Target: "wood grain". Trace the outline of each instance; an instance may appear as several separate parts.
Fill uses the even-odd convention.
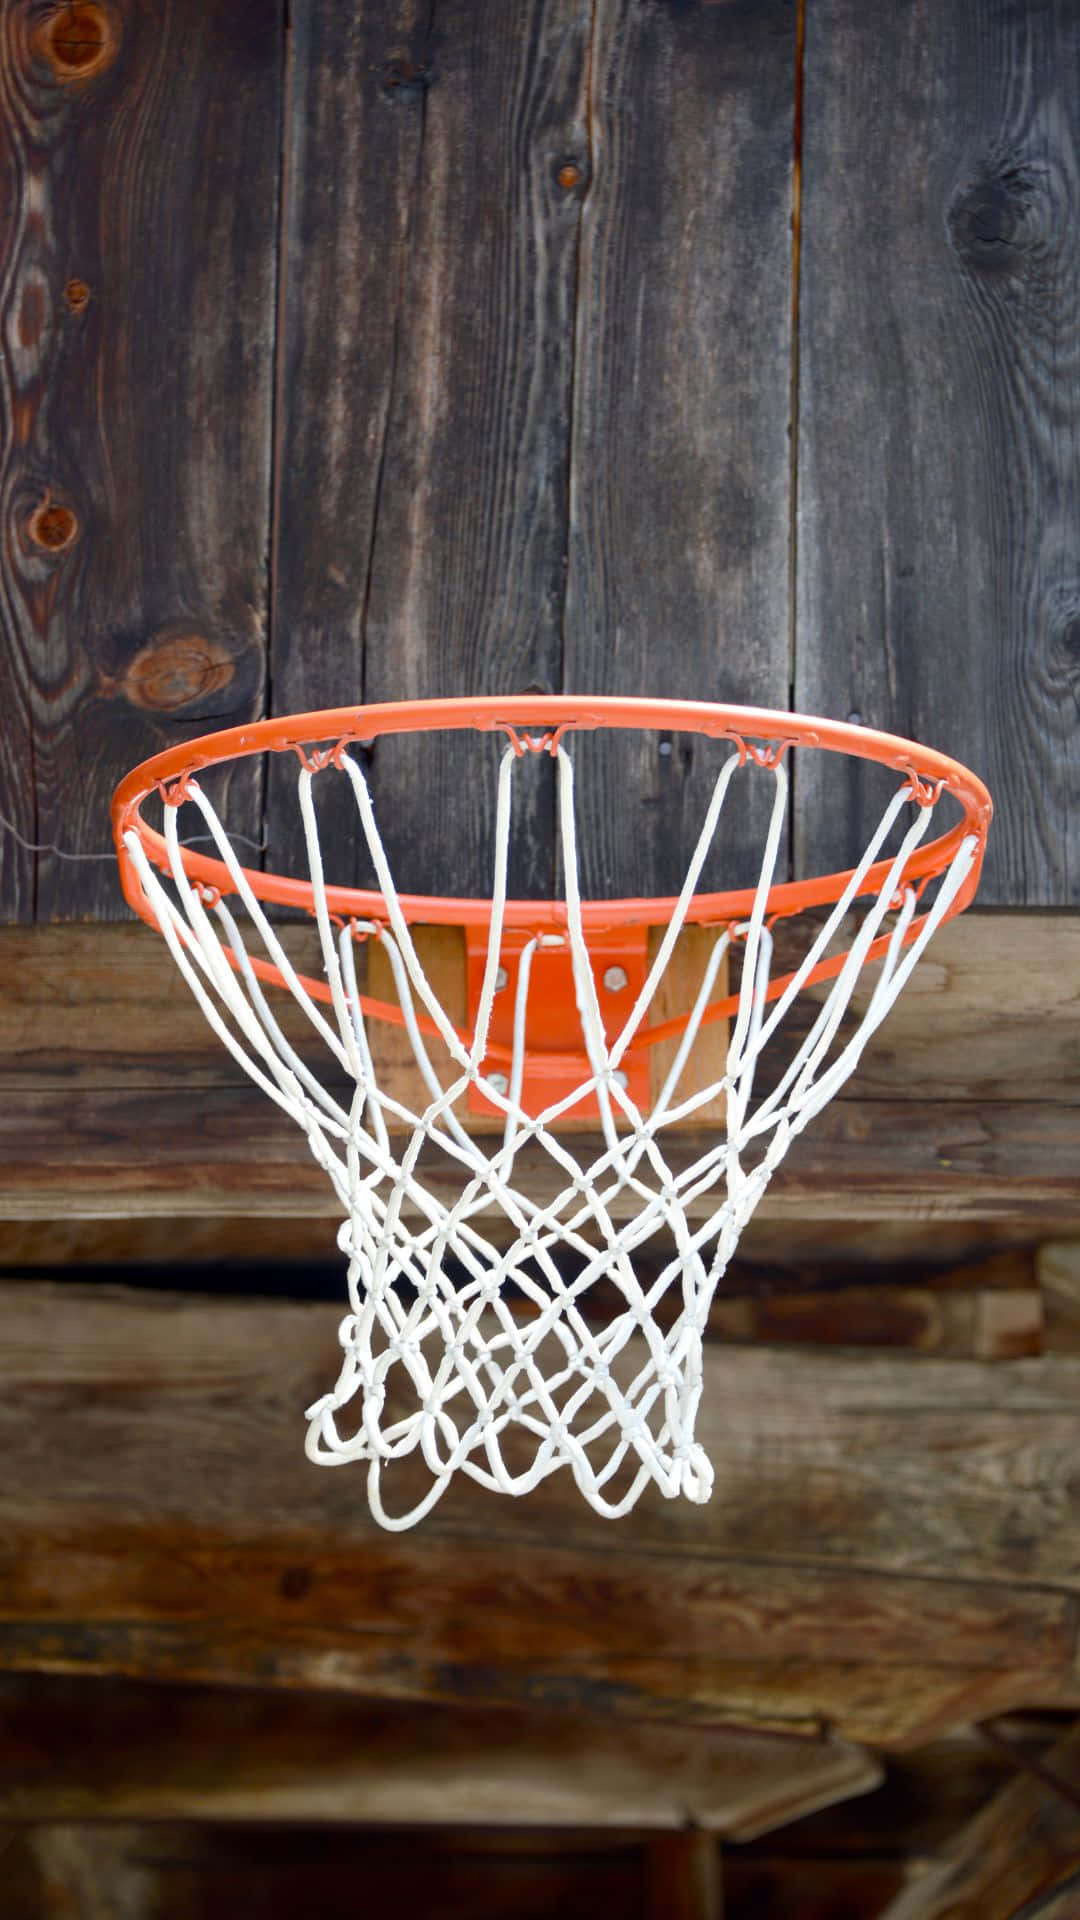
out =
[[[315,1695],[172,1688],[37,1675],[0,1677],[0,1818],[10,1822],[194,1820],[484,1826],[675,1829],[688,1819],[711,1831],[747,1838],[879,1784],[883,1769],[872,1755],[837,1739],[789,1739],[732,1728],[686,1733],[658,1726],[610,1728],[569,1716],[370,1704],[333,1693]]]
[[[1080,441],[1080,249],[1075,151],[1080,115],[1072,76],[1080,59],[1080,19],[1069,5],[982,7],[972,0],[942,9],[927,0],[906,8],[834,0],[807,10],[800,305],[796,705],[917,736],[973,765],[998,802],[981,895],[984,904],[1063,905],[1080,899],[1080,761],[1074,715],[1080,679],[1080,555],[1074,485]],[[870,823],[874,782],[804,762],[798,804],[797,863],[847,867]]]
[[[1080,1102],[1080,921],[1058,915],[967,915],[940,931],[841,1096],[918,1104],[930,1126],[955,1103],[977,1104],[988,1112],[996,1102]],[[235,1085],[242,1075],[207,1025],[158,938],[141,926],[0,930],[0,1067],[6,1087],[28,1090],[64,1085],[116,1089],[152,1085],[156,1079],[195,1085]],[[453,930],[424,929],[421,938],[451,1005],[464,1016],[464,994],[453,975]],[[304,926],[280,933],[296,964],[316,971],[321,965],[314,940]],[[670,998],[684,1008],[693,990],[699,959],[690,940],[680,959]],[[704,1033],[697,1053],[715,1069],[723,1055],[714,1027]],[[401,1058],[395,1035],[372,1031],[388,1063]],[[800,1034],[817,1008],[819,989],[807,993]],[[389,996],[385,971],[369,981],[369,992]],[[305,1030],[300,1019],[287,1029],[295,1039]]]
[[[140,928],[7,930],[0,939],[5,985],[0,1004],[0,1068],[8,1096],[0,1112],[0,1214],[7,1218],[124,1213],[331,1215],[331,1193],[299,1133],[248,1084],[208,1028],[158,942]],[[996,914],[945,929],[847,1087],[796,1143],[764,1199],[763,1217],[888,1219],[902,1213],[955,1218],[1071,1220],[1080,1209],[1074,961],[1080,964],[1071,928],[1059,916],[1032,916],[1022,934],[1014,917]],[[673,1158],[683,1165],[707,1143],[704,1132],[672,1139]],[[550,1161],[534,1153],[526,1171],[537,1193],[550,1191]],[[300,928],[286,937],[300,958],[308,935]],[[388,1065],[400,1064],[390,1032],[384,1042]]]
[[[895,1287],[976,1293],[999,1289],[1027,1293],[1035,1288],[1036,1249],[1048,1222],[1008,1218],[977,1222],[909,1219],[877,1221],[815,1220],[811,1246],[793,1221],[759,1214],[749,1224],[723,1283],[726,1295],[764,1300],[775,1294],[844,1290],[878,1281],[886,1293]],[[187,1268],[184,1285],[196,1285],[209,1270],[230,1269],[239,1284],[243,1266],[264,1277],[263,1292],[268,1291],[273,1270],[282,1282],[290,1272],[300,1287],[302,1274],[326,1261],[329,1241],[326,1225],[316,1216],[157,1214],[124,1217],[0,1220],[0,1266],[8,1276],[53,1277],[61,1270],[75,1278],[95,1268],[115,1280],[161,1277],[167,1268]],[[335,1278],[341,1274],[334,1250]]]
[[[581,215],[572,433],[571,514],[563,672],[566,690],[678,695],[788,706],[788,547],[792,180],[795,34],[794,10],[777,0],[753,8],[649,7],[603,0],[597,7],[590,65],[587,188]],[[719,760],[701,741],[642,735],[581,741],[584,872],[591,893],[676,893]],[[723,841],[724,884],[745,884],[762,845],[761,798],[733,798]]]
[[[252,1087],[183,1088],[160,1080],[144,1089],[19,1092],[0,1107],[0,1217],[17,1220],[144,1215],[338,1217],[334,1194],[298,1130]],[[1076,1166],[1080,1163],[1080,1108],[1053,1102],[954,1103],[913,1126],[910,1101],[835,1100],[794,1147],[760,1203],[760,1220],[889,1222],[906,1213],[949,1223],[1027,1220],[1034,1236],[1051,1220],[1075,1218],[1078,1204]],[[527,1146],[516,1157],[517,1176],[539,1203],[560,1192],[549,1155]],[[690,1133],[671,1138],[666,1158],[676,1175],[706,1150],[714,1136]],[[455,1166],[433,1156],[426,1176],[440,1196],[458,1192]],[[600,1151],[599,1136],[577,1136],[574,1151]],[[612,1219],[625,1218],[633,1202],[620,1197],[611,1202]],[[691,1220],[704,1218],[705,1196],[687,1209]]]
[[[1043,1351],[1043,1302],[1036,1289],[967,1292],[896,1287],[882,1284],[860,1288],[847,1286],[837,1291],[770,1295],[763,1299],[723,1297],[715,1300],[708,1321],[709,1337],[757,1343],[909,1348],[922,1352],[1007,1360]]]
[[[372,699],[557,688],[567,512],[567,471],[578,199],[559,174],[583,143],[589,7],[585,0],[469,5],[453,0],[435,10],[411,4],[354,7],[347,16],[306,4],[293,13],[297,45],[286,346],[292,377],[286,390],[275,645],[275,702],[280,710]],[[489,893],[497,737],[380,742],[370,757],[369,774],[398,883],[417,891]],[[524,763],[512,875],[515,891],[549,893],[552,876],[551,768]],[[296,851],[283,778],[274,788],[271,846]],[[356,829],[338,809],[342,862],[355,860]]]
[[[26,839],[93,856],[108,850],[108,795],[122,772],[152,750],[200,728],[237,721],[260,711],[264,666],[282,11],[280,0],[262,0],[253,8],[116,0],[78,10],[90,42],[64,27],[71,9],[22,1],[6,9],[0,33],[1,168],[10,215],[0,265],[0,415],[2,430],[0,577],[4,734],[0,755],[0,810]],[[123,909],[111,862],[34,858],[2,834],[2,909],[5,919],[116,917]],[[234,782],[229,814],[239,831],[258,837],[257,795],[250,771]]]
[[[861,1355],[709,1350],[700,1434],[715,1463],[721,1497],[703,1510],[647,1495],[623,1529],[598,1520],[560,1477],[518,1503],[457,1486],[416,1534],[387,1536],[367,1516],[360,1475],[316,1473],[303,1458],[301,1413],[337,1365],[336,1308],[148,1296],[24,1283],[3,1288],[2,1426],[8,1491],[0,1500],[0,1667],[130,1674],[149,1678],[362,1692],[372,1697],[561,1708],[589,1714],[813,1731],[831,1723],[847,1737],[893,1746],[999,1710],[1075,1699],[1075,1606],[1080,1577],[1072,1464],[1078,1367],[1069,1359],[1019,1361],[1011,1367]],[[416,1498],[417,1486],[394,1483],[390,1506]]]

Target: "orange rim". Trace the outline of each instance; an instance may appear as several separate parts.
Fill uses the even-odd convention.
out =
[[[165,839],[141,816],[141,804],[156,791],[166,799],[180,798],[187,779],[213,766],[267,751],[296,753],[313,771],[328,766],[347,746],[394,734],[451,730],[504,731],[517,751],[551,751],[564,733],[608,728],[683,732],[732,741],[743,756],[771,766],[790,746],[804,746],[875,762],[911,777],[914,799],[930,805],[946,790],[960,806],[963,816],[951,829],[916,850],[905,873],[908,880],[924,882],[945,871],[966,836],[978,841],[971,871],[948,912],[951,918],[969,904],[977,887],[993,803],[983,783],[960,763],[918,743],[850,724],[769,710],[670,700],[532,695],[405,702],[333,709],[260,721],[208,735],[162,752],[133,769],[115,790],[112,817],[125,899],[146,922],[157,925],[124,840],[135,831],[151,864],[168,872]],[[407,921],[478,927],[490,921],[491,900],[451,896],[402,894],[399,901]],[[674,896],[583,902],[583,922],[587,932],[631,924],[664,924],[677,904]],[[782,917],[837,901],[851,879],[851,869],[799,881],[779,882],[769,891],[769,915]],[[311,882],[244,867],[253,894],[263,902],[312,911]],[[728,922],[748,916],[758,891],[753,888],[696,895],[685,918],[692,923]],[[508,930],[561,931],[566,925],[565,903],[509,899],[503,921]],[[328,885],[328,909],[343,919],[385,921],[386,905],[380,892]],[[236,888],[223,862],[185,847],[184,868],[191,881],[227,895]],[[892,863],[886,858],[867,870],[861,893],[880,889]]]

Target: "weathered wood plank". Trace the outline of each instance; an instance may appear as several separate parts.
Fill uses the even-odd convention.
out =
[[[866,1751],[835,1739],[786,1739],[739,1729],[609,1728],[566,1716],[371,1705],[331,1693],[316,1695],[152,1687],[125,1682],[78,1681],[37,1675],[0,1677],[0,1818],[12,1822],[188,1820],[362,1822],[377,1824],[678,1828],[688,1819],[713,1832],[748,1838],[879,1784],[884,1770]]]
[[[981,895],[985,903],[1064,904],[1079,898],[1080,757],[1075,726],[1080,605],[1075,473],[1080,447],[1080,242],[1075,214],[1080,18],[1069,5],[984,7],[978,4],[890,6],[831,0],[807,10],[799,349],[797,706],[915,735],[971,763],[998,802]],[[874,784],[858,774],[838,778],[806,756],[800,778],[796,856],[799,867],[849,866],[869,824]]]
[[[867,1096],[903,1097],[904,1092],[927,1103],[959,1098],[991,1101],[1024,1097],[1072,1100],[1080,1086],[1080,915],[1010,914],[976,911],[943,927],[912,974],[898,1002],[864,1054],[852,1087]],[[815,1013],[824,989],[809,989],[792,1015],[793,1033]],[[852,998],[852,1013],[862,1014],[878,971],[869,967]],[[778,967],[784,964],[789,936],[782,923],[776,929]],[[805,935],[797,949],[800,959],[806,947]],[[851,1031],[850,1014],[841,1031]]]
[[[704,1510],[646,1496],[625,1532],[597,1519],[562,1480],[517,1503],[456,1487],[416,1535],[383,1535],[367,1515],[360,1475],[317,1473],[301,1453],[301,1411],[336,1367],[336,1309],[129,1295],[27,1284],[5,1286],[2,1420],[7,1492],[0,1497],[0,1665],[354,1691],[376,1696],[570,1707],[593,1714],[803,1728],[834,1724],[847,1736],[890,1745],[1005,1708],[1072,1700],[1079,1556],[1072,1468],[1078,1369],[1070,1360],[1020,1362],[1008,1370],[957,1362],[710,1349],[700,1434],[716,1465],[722,1497]],[[394,1485],[387,1499],[412,1501],[418,1487]]]
[[[1080,1101],[1080,918],[1047,915],[978,914],[943,928],[862,1060],[847,1090],[852,1096],[918,1104],[932,1125],[934,1108],[958,1101]],[[6,928],[0,932],[0,1068],[5,1086],[27,1090],[74,1084],[113,1089],[152,1084],[155,1077],[176,1084],[234,1085],[242,1076],[206,1023],[159,939],[143,926]],[[296,962],[316,971],[322,966],[309,930],[281,930]],[[459,938],[452,930],[424,929],[425,950],[445,970],[441,943]],[[388,1062],[399,1059],[395,1037],[372,1030]],[[454,1010],[464,1013],[464,996],[448,973]],[[298,1040],[306,1025],[299,1019],[287,1029]],[[368,989],[381,994],[388,984],[382,975]],[[806,996],[809,1009],[817,1006],[814,989]]]
[[[739,1342],[902,1348],[931,1353],[1008,1361],[1043,1350],[1043,1302],[1037,1289],[970,1292],[882,1286],[846,1287],[833,1291],[769,1295],[763,1298],[722,1297],[715,1300],[708,1321],[709,1337]]]
[[[983,1715],[1029,1708],[1033,1701],[1057,1708],[1080,1705],[1080,1690],[1044,1667],[967,1669],[797,1659],[715,1660],[677,1672],[667,1659],[588,1658],[580,1670],[501,1660],[488,1666],[376,1651],[352,1626],[256,1629],[248,1621],[190,1618],[152,1623],[42,1620],[27,1623],[0,1621],[0,1667],[12,1672],[125,1676],[159,1683],[352,1693],[371,1699],[441,1703],[457,1708],[483,1705],[537,1712],[578,1713],[591,1718],[704,1728],[734,1726],[790,1737],[817,1739],[830,1730],[876,1749],[915,1748]]]
[[[930,1869],[887,1908],[881,1920],[1019,1920],[1019,1915],[1044,1911],[1040,1901],[1064,1879],[1071,1879],[1080,1845],[1080,1811],[1075,1794],[1080,1761],[1080,1729],[1074,1727],[1043,1757],[1042,1766],[1063,1782],[1063,1791],[1056,1791],[1047,1779],[1025,1774],[1008,1785],[958,1834],[940,1865]],[[1077,1909],[1067,1903],[1061,1910],[1063,1916]]]
[[[567,479],[578,193],[562,179],[565,163],[583,147],[590,7],[585,0],[440,5],[437,16],[409,1],[340,13],[306,4],[293,11],[299,56],[294,94],[288,353],[296,374],[283,401],[286,410],[275,650],[275,701],[281,710],[367,699],[558,687],[567,512]],[[450,739],[379,742],[368,765],[380,820],[399,881],[416,891],[489,892],[497,739]],[[548,893],[552,875],[550,767],[528,764],[515,836],[514,888]],[[284,774],[274,785],[272,846],[298,852],[300,837]],[[344,808],[327,815],[343,828],[342,861],[355,860],[356,829]],[[310,564],[328,546],[329,565]]]
[[[806,1290],[832,1292],[879,1283],[886,1293],[895,1286],[969,1293],[995,1290],[1028,1292],[1035,1288],[1036,1246],[1044,1223],[1031,1220],[945,1221],[930,1219],[867,1221],[815,1220],[811,1247],[793,1221],[757,1214],[746,1229],[722,1285],[726,1295],[759,1299]],[[242,1289],[241,1269],[264,1277],[263,1294],[293,1274],[292,1297],[304,1297],[303,1274],[330,1263],[337,1285],[341,1261],[319,1216],[154,1214],[137,1216],[0,1219],[0,1267],[8,1277],[78,1277],[88,1269],[107,1271],[111,1279],[141,1283],[169,1269],[185,1271],[178,1285],[197,1288],[201,1274],[229,1269]]]
[[[299,1134],[247,1083],[207,1026],[158,941],[144,928],[7,929],[0,940],[5,986],[0,1008],[0,1067],[7,1096],[0,1118],[0,1212],[9,1217],[76,1212],[175,1212],[180,1204],[193,1213],[330,1213],[331,1194]],[[847,1088],[796,1144],[765,1199],[765,1213],[880,1218],[906,1211],[955,1217],[1049,1215],[1066,1222],[1080,1211],[1076,986],[1080,965],[1071,923],[1053,915],[1033,917],[1020,938],[1015,917],[996,915],[945,929]],[[550,1190],[551,1162],[520,1163],[538,1194]],[[692,1134],[672,1146],[681,1163],[701,1149],[705,1135]],[[383,1044],[388,1067],[398,1058],[390,1032]],[[300,928],[288,937],[302,948],[311,936]],[[304,1027],[298,1016],[289,1029],[301,1044]],[[971,959],[972,925],[983,965]]]
[[[568,691],[675,694],[785,707],[788,703],[789,415],[795,18],[781,0],[750,8],[649,7],[605,0],[596,9],[590,69],[588,143],[578,157],[582,195],[574,382],[570,531],[563,677]],[[649,736],[584,739],[579,744],[583,871],[590,892],[677,892],[709,790],[710,751],[702,743]],[[727,884],[745,884],[761,849],[763,806],[759,795],[733,804],[723,847]]]
[[[160,1083],[143,1090],[77,1089],[70,1093],[16,1092],[0,1110],[0,1216],[11,1219],[128,1214],[268,1214],[337,1217],[331,1186],[312,1159],[302,1135],[253,1088],[171,1088]],[[954,1104],[913,1118],[911,1101],[836,1100],[801,1138],[772,1182],[760,1209],[762,1218],[887,1220],[913,1210],[921,1219],[1074,1218],[1080,1203],[1076,1170],[1080,1162],[1080,1107],[1050,1103]],[[516,1174],[536,1200],[551,1200],[559,1190],[549,1156],[526,1147],[517,1155]],[[676,1173],[704,1151],[715,1136],[687,1134],[671,1140],[666,1157]],[[435,1191],[456,1192],[456,1172],[432,1160],[428,1172]],[[582,1135],[574,1147],[584,1151],[600,1140]],[[611,1208],[612,1218],[626,1217],[621,1198]],[[704,1201],[693,1204],[690,1217],[702,1218]]]
[[[6,9],[0,33],[1,158],[9,213],[0,286],[0,405],[5,523],[0,549],[3,739],[0,749],[0,809],[27,839],[94,856],[106,849],[109,792],[125,769],[185,728],[238,721],[260,710],[264,670],[278,155],[283,40],[281,0],[245,9],[125,0],[123,5]],[[4,918],[116,916],[123,906],[109,861],[34,858],[1,834]],[[249,773],[234,781],[229,813],[240,831],[257,835],[256,788]]]

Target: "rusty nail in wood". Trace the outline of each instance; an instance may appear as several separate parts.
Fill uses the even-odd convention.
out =
[[[570,190],[579,185],[582,179],[581,169],[576,163],[566,162],[560,168],[557,175],[558,184],[565,190]]]

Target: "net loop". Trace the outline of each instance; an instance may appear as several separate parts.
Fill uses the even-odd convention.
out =
[[[937,805],[943,790],[947,789],[948,783],[946,776],[933,780],[928,779],[918,771],[910,761],[896,761],[896,769],[905,775],[911,799],[921,807],[931,809]]]
[[[797,738],[793,736],[767,742],[759,742],[747,739],[731,730],[723,736],[733,742],[738,752],[740,766],[745,766],[748,760],[760,768],[771,771],[777,767],[789,749],[797,745]]]
[[[492,729],[502,732],[508,739],[515,756],[520,758],[528,754],[539,755],[543,752],[555,757],[563,737],[573,723],[568,721],[537,735],[529,733],[513,723],[505,720],[495,720]]]

